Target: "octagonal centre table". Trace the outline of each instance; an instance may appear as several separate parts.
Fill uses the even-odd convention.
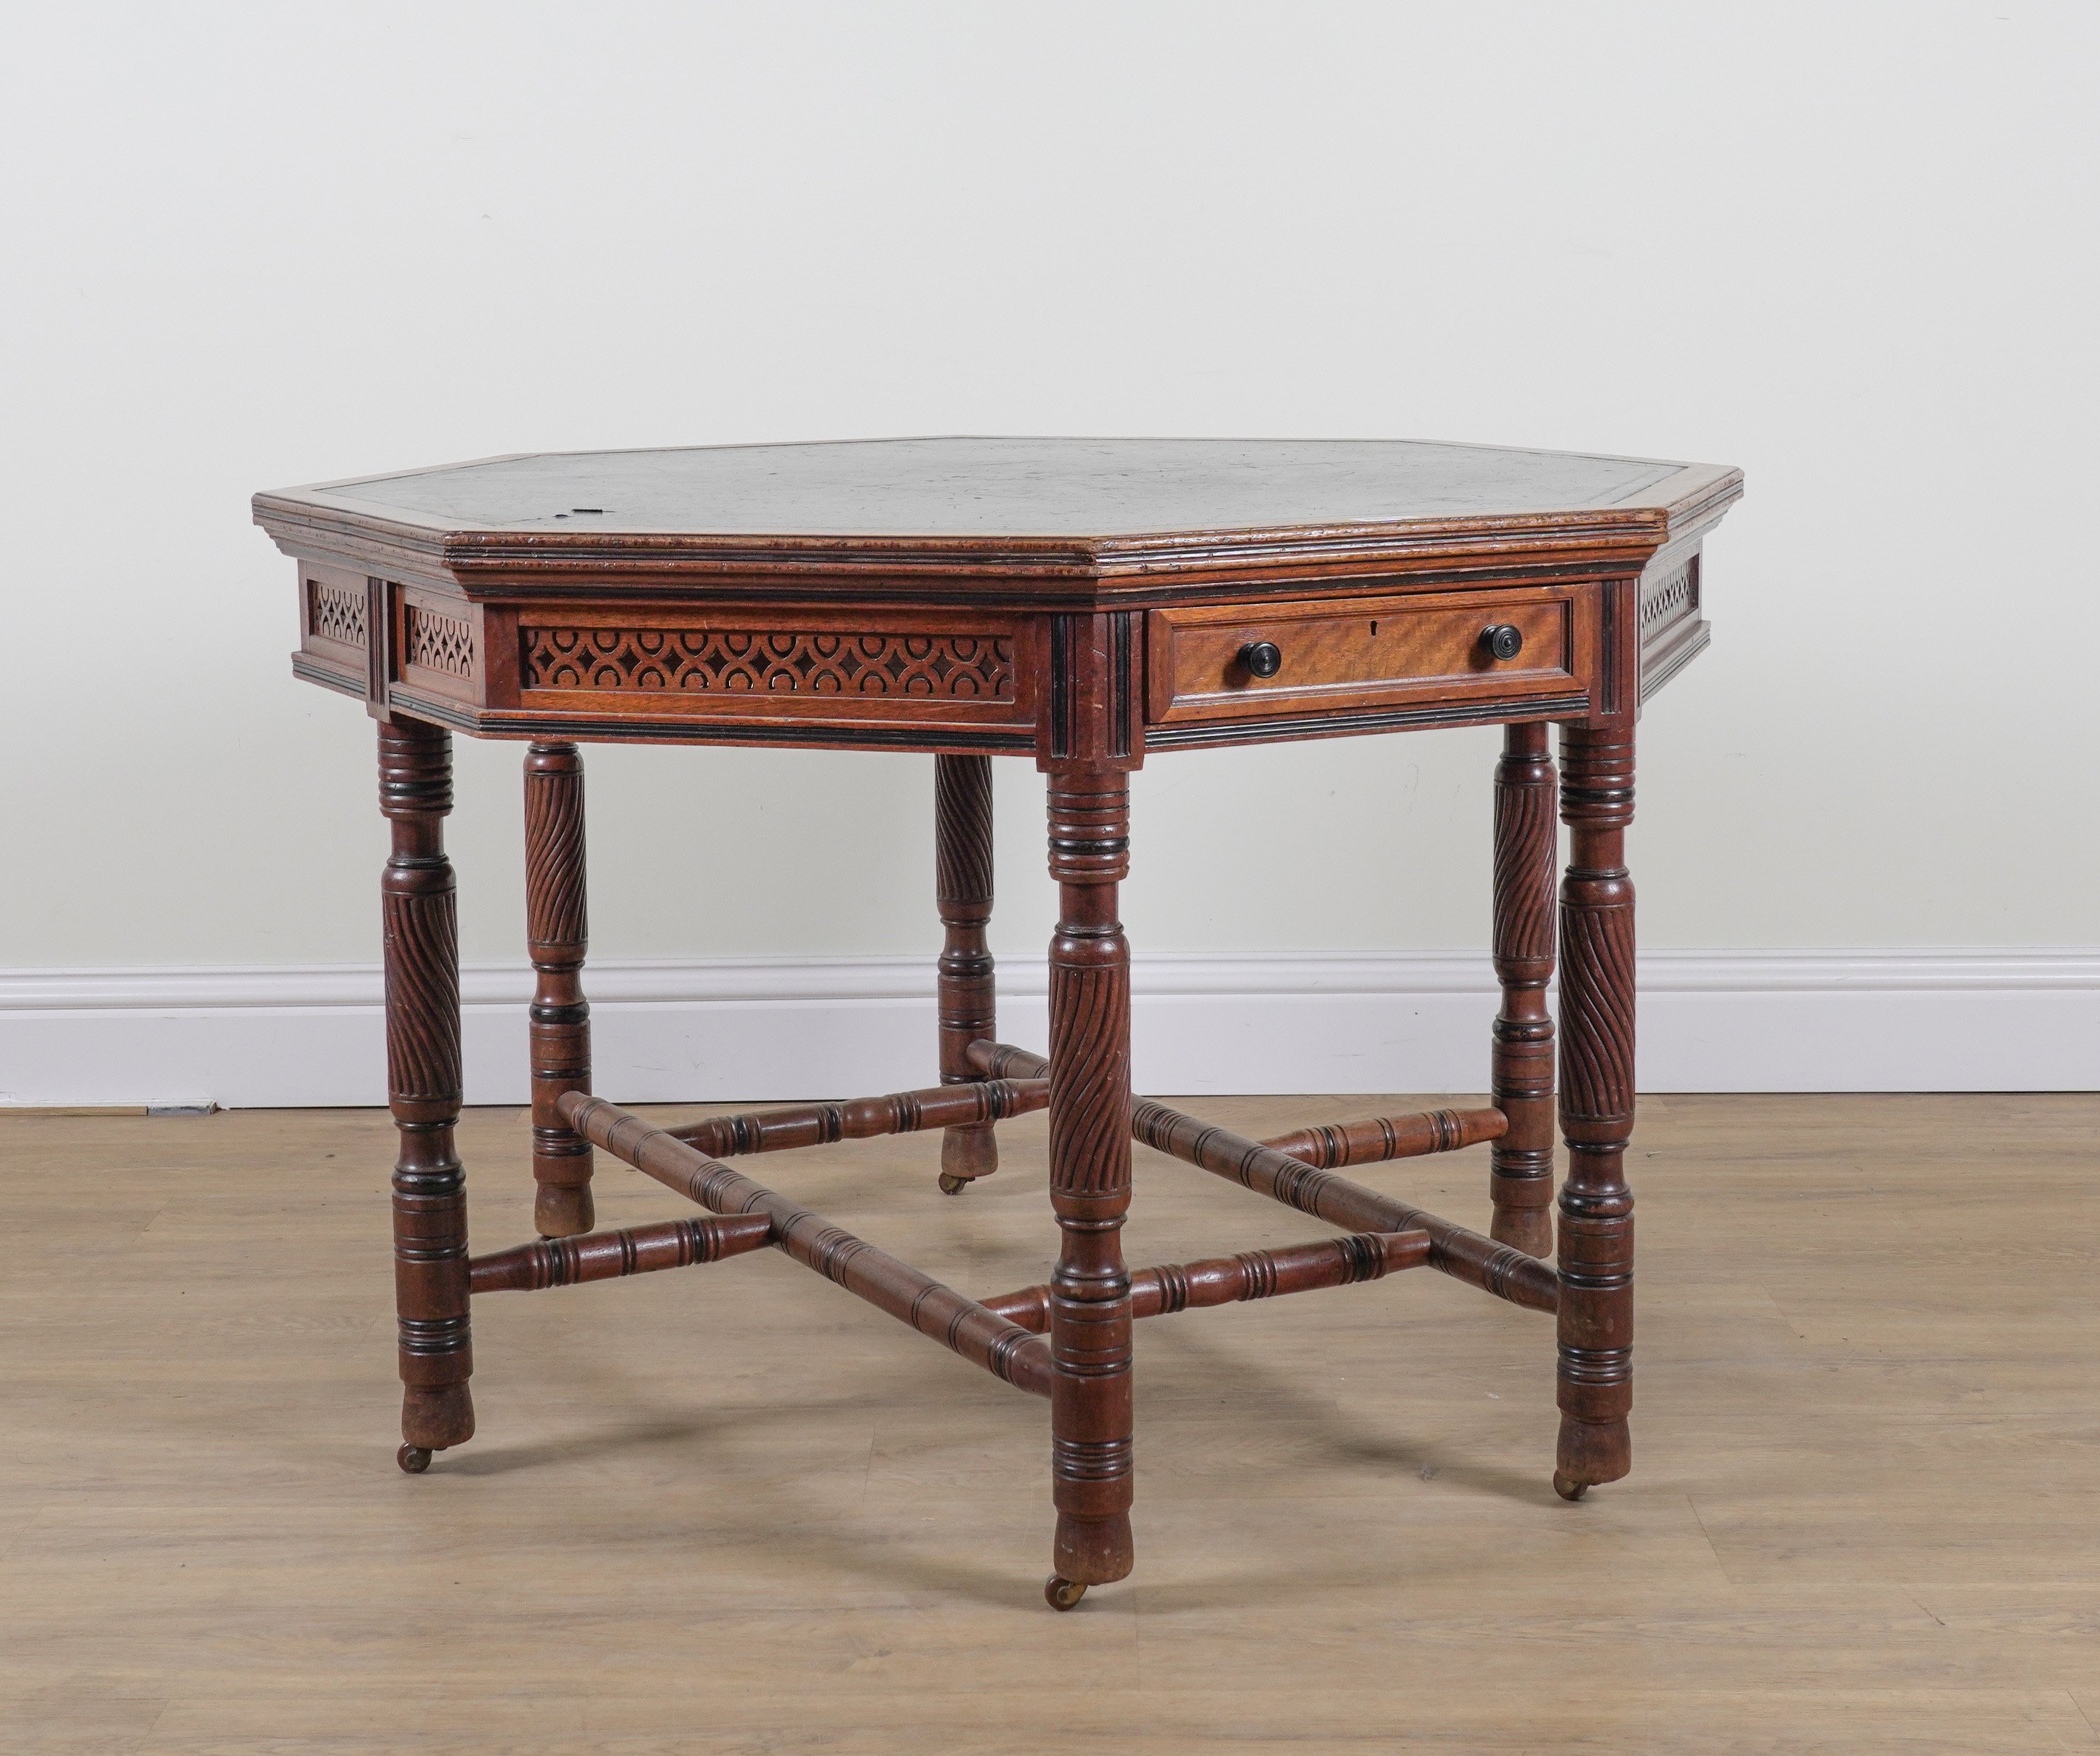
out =
[[[382,879],[388,1085],[400,1145],[392,1188],[405,1470],[470,1439],[472,1298],[711,1262],[772,1246],[1049,1406],[1056,1540],[1048,1599],[1061,1609],[1132,1571],[1133,1320],[1193,1308],[1351,1284],[1422,1265],[1555,1320],[1560,1422],[1554,1485],[1568,1500],[1630,1468],[1632,1220],[1623,1159],[1634,1121],[1635,896],[1624,859],[1639,708],[1707,643],[1701,542],[1742,490],[1736,470],[1648,460],[1427,443],[960,438],[514,456],[258,494],[254,516],[297,565],[300,677],[360,701],[377,724],[381,805],[394,839]],[[1500,986],[1488,1108],[1330,1123],[1258,1143],[1131,1095],[1129,950],[1118,920],[1131,770],[1177,749],[1486,723],[1507,728],[1493,783],[1493,960]],[[923,751],[935,757],[939,1086],[657,1128],[590,1093],[582,741]],[[443,850],[452,731],[524,740],[536,1242],[471,1256],[454,1128],[462,1098],[454,876]],[[996,1168],[995,1123],[1047,1106],[1058,1259],[1050,1282],[979,1301],[951,1289],[731,1167],[734,1156],[911,1130],[942,1129],[940,1188],[953,1195]],[[990,757],[1030,756],[1047,777],[1048,867],[1059,890],[1045,1057],[995,1039]],[[1130,1271],[1121,1252],[1133,1138],[1339,1229],[1304,1245]],[[1489,1143],[1493,1223],[1485,1236],[1335,1174],[1348,1167]],[[606,1233],[593,1229],[593,1147],[688,1196],[707,1216]],[[1559,1111],[1568,1161],[1553,1224],[1555,939],[1560,955]],[[1557,812],[1571,836],[1556,897]],[[1546,728],[1558,722],[1564,778],[1558,782]]]

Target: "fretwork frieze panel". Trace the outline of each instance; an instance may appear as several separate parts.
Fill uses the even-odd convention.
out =
[[[850,632],[526,628],[522,629],[523,686],[534,689],[697,691],[727,693],[922,697],[955,700],[1014,699],[1013,642],[999,636]]]
[[[1643,636],[1694,613],[1699,607],[1698,557],[1694,557],[1667,574],[1643,581],[1640,593],[1639,624]]]
[[[308,579],[308,627],[314,636],[360,649],[366,646],[367,598],[363,590],[354,590],[317,579]]]
[[[443,615],[421,605],[407,605],[404,616],[407,663],[413,666],[461,678],[471,677],[474,672],[474,640],[472,625],[465,620]]]

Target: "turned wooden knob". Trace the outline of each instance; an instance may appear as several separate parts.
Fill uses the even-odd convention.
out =
[[[1238,655],[1240,662],[1250,675],[1260,678],[1268,678],[1277,675],[1282,668],[1282,656],[1280,647],[1272,642],[1263,641],[1249,643],[1242,648]]]
[[[1505,660],[1516,657],[1522,649],[1523,638],[1520,629],[1511,624],[1493,624],[1484,629],[1480,638],[1481,646],[1493,660]]]

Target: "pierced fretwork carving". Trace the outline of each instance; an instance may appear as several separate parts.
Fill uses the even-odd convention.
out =
[[[705,629],[620,629],[526,627],[522,630],[524,686],[528,688],[908,696],[953,699],[1012,699],[1016,688],[1012,640],[994,635]]]
[[[404,642],[408,664],[460,678],[470,678],[474,673],[474,641],[472,626],[467,620],[445,615],[412,602],[404,607]]]
[[[1665,575],[1643,582],[1641,590],[1639,620],[1641,635],[1644,638],[1661,627],[1695,612],[1698,606],[1698,558],[1695,556]]]
[[[306,582],[308,596],[308,628],[312,636],[360,649],[367,646],[367,593],[311,578]]]

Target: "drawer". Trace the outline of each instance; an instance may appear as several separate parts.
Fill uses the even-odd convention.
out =
[[[1594,664],[1594,581],[1469,592],[1174,608],[1151,611],[1147,629],[1148,721],[1158,726],[1243,717],[1316,717],[1334,711],[1450,705],[1456,717],[1478,717],[1503,701],[1518,708],[1533,697],[1563,698],[1588,690]],[[1498,657],[1483,635],[1495,628],[1515,629],[1519,644],[1513,655]],[[1257,675],[1269,655],[1249,651],[1264,646],[1280,660],[1272,675]]]
[[[490,729],[554,737],[618,727],[625,735],[672,740],[962,749],[1032,750],[1038,715],[1035,621],[1012,614],[920,606],[814,607],[765,603],[664,604],[645,601],[569,601],[550,595],[527,602],[491,605],[488,610],[491,677],[480,722]]]

